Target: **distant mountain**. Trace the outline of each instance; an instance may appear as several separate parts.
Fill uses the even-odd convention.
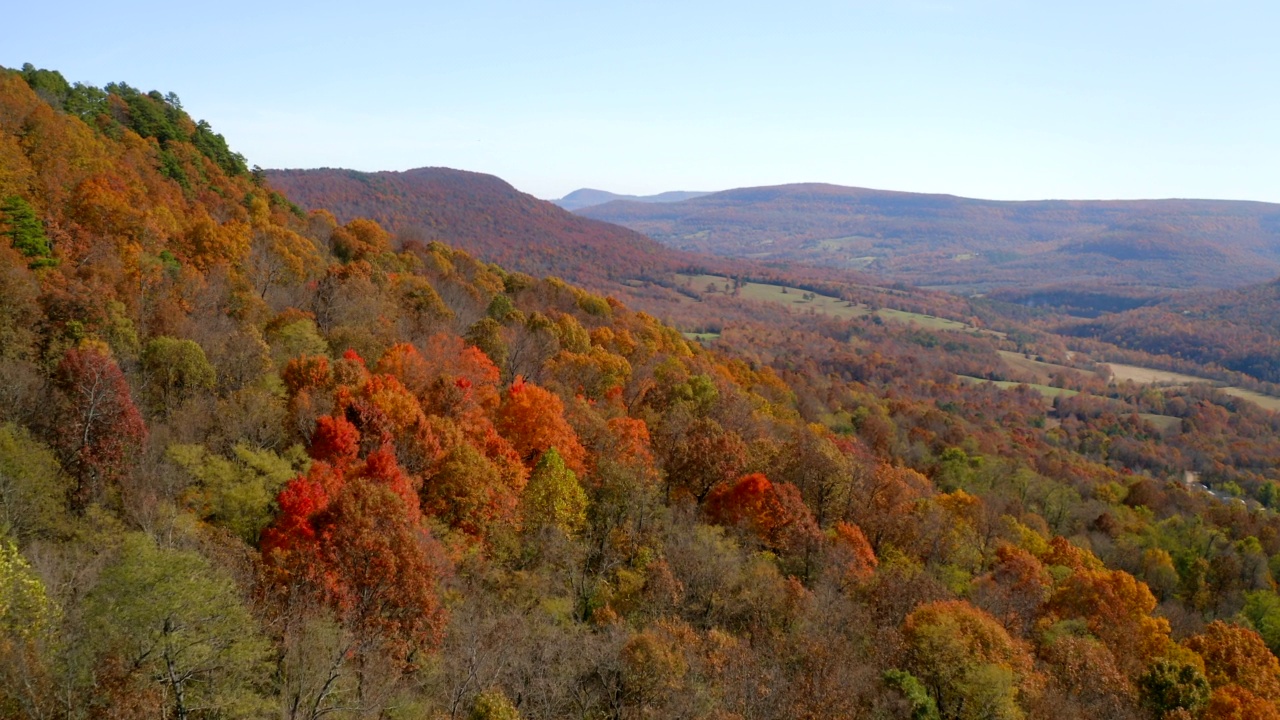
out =
[[[654,195],[642,196],[618,194],[596,189],[583,188],[572,192],[562,198],[549,201],[567,210],[574,211],[618,200],[647,203],[663,203],[678,202],[708,195],[708,192],[685,191],[669,191]]]
[[[675,248],[735,257],[793,261],[867,271],[922,286],[977,293],[995,288],[1073,287],[1146,289],[1225,288],[1263,281],[1280,274],[1280,205],[1254,202],[1186,200],[1004,202],[816,184],[733,189],[675,203],[658,204],[616,201],[579,210],[582,215],[627,226]]]
[[[314,170],[270,170],[265,173],[271,185],[306,208],[326,208],[344,222],[356,217],[370,217],[392,231],[425,240],[440,240],[490,261],[537,276],[554,275],[599,287],[599,281],[665,275],[698,263],[685,253],[674,252],[639,233],[612,224],[581,217],[518,190],[495,176],[446,168],[422,168],[401,172],[364,172],[329,168]]]

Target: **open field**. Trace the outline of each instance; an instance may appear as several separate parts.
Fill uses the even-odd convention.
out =
[[[1054,387],[1041,384],[1020,383],[1009,381],[994,381],[970,376],[956,375],[963,381],[973,383],[989,383],[1005,389],[1017,387],[1021,385],[1025,385],[1041,394],[1044,398],[1047,406],[1052,404],[1053,397],[1070,397],[1079,395],[1078,391]],[[1139,413],[1139,417],[1148,422],[1159,431],[1166,434],[1181,428],[1181,421],[1178,417],[1147,413]],[[1127,407],[1120,403],[1116,403],[1121,407]]]
[[[794,287],[748,282],[739,289],[739,297],[755,301],[783,305],[797,312],[814,312],[842,319],[854,319],[873,314],[869,308],[829,296]],[[1053,376],[1062,373],[1088,373],[1078,368],[1035,360],[1017,352],[1003,350],[998,353],[1010,368],[1027,373],[1040,382],[1028,385],[1048,398],[1076,395],[1076,391],[1054,387],[1048,384]],[[1220,385],[1210,379],[1152,368],[1108,362],[1115,382],[1129,381],[1140,384],[1186,384],[1201,383]],[[984,333],[1003,337],[1003,333],[977,328],[962,322],[889,308],[881,308],[873,312],[886,322],[913,323],[926,330]],[[706,292],[709,287],[719,293],[732,292],[732,279],[714,275],[677,275],[688,287],[699,292]],[[1226,393],[1254,403],[1265,410],[1280,412],[1280,399],[1237,387],[1219,387]],[[701,342],[710,342],[719,336],[715,333],[684,333],[687,338]],[[1174,419],[1164,416],[1152,416],[1151,423],[1165,432]],[[1021,383],[1010,381],[993,381],[1002,387],[1013,387]],[[982,379],[960,376],[975,382],[993,382]]]
[[[739,297],[755,301],[782,304],[798,312],[816,312],[842,319],[865,317],[873,312],[865,306],[853,304],[835,297],[811,292],[794,287],[747,282],[739,290]],[[1003,337],[1003,333],[975,328],[964,323],[928,315],[882,307],[873,313],[888,322],[915,323],[923,329],[984,333]],[[723,276],[707,275],[677,275],[692,289],[702,293],[711,287],[717,292],[732,292],[732,280]]]
[[[1049,379],[1052,375],[1060,373],[1082,373],[1086,372],[1073,367],[1039,361],[1027,357],[1022,353],[1002,350],[998,352],[1001,357],[1011,368],[1029,373],[1043,381]]]
[[[1148,422],[1163,433],[1169,433],[1181,427],[1181,419],[1176,417],[1164,415],[1145,413],[1140,413],[1139,417]]]
[[[1024,385],[1038,392],[1048,400],[1057,397],[1070,397],[1080,394],[1074,390],[1059,388],[1041,384],[1022,383],[1010,381],[996,381],[964,375],[956,375],[962,381],[974,383],[988,383],[993,384],[1003,389],[1013,388]]]
[[[1267,411],[1280,412],[1280,398],[1275,397],[1233,386],[1221,386],[1218,382],[1204,378],[1144,367],[1109,363],[1116,381],[1130,381],[1141,384],[1161,383],[1166,384],[1208,384],[1216,386],[1224,393],[1253,403]]]
[[[1166,383],[1173,384],[1206,383],[1213,383],[1213,381],[1204,378],[1151,368],[1113,363],[1106,363],[1112,370],[1115,381],[1130,381],[1140,384]]]
[[[980,330],[964,323],[937,317],[886,308],[875,311],[882,319],[897,322],[908,323],[913,322],[925,329],[976,332],[992,332]]]
[[[755,301],[783,304],[799,312],[813,311],[843,319],[850,319],[867,315],[869,311],[864,307],[853,305],[838,298],[809,292],[798,288],[792,287],[747,282],[739,290],[739,297]],[[733,281],[729,278],[711,275],[681,275],[677,277],[687,280],[689,287],[699,292],[705,291],[708,286],[714,286],[715,292],[726,292],[726,286],[731,293]]]
[[[1275,397],[1236,387],[1224,387],[1220,389],[1226,394],[1253,402],[1265,410],[1276,412],[1280,412],[1280,398]]]

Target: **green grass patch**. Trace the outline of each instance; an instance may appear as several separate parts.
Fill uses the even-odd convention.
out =
[[[1084,372],[1078,369],[1062,365],[1035,360],[1027,357],[1022,353],[1000,350],[999,354],[1006,364],[1013,369],[1026,372],[1041,380],[1048,380],[1052,375],[1061,373],[1076,374]]]
[[[1115,381],[1130,381],[1140,384],[1177,384],[1200,383],[1213,383],[1209,379],[1151,368],[1113,363],[1106,363],[1111,369]]]
[[[997,381],[963,375],[956,375],[964,382],[993,384],[1003,389],[1015,388],[1024,385],[1039,393],[1047,399],[1058,397],[1072,397],[1079,394],[1079,391],[1054,387],[1046,385],[1008,381]]]
[[[815,312],[842,319],[851,319],[865,317],[873,312],[864,305],[850,303],[839,298],[788,286],[747,282],[738,289],[738,297],[749,300],[783,305],[797,312]],[[923,314],[882,307],[874,313],[886,322],[914,323],[923,329],[980,333],[1004,337],[1004,333],[976,328],[965,323]],[[675,276],[690,289],[700,293],[707,292],[733,294],[733,282],[730,278],[712,275],[680,275]]]
[[[1162,433],[1169,433],[1181,427],[1181,419],[1176,417],[1164,415],[1145,413],[1140,413],[1139,417],[1146,421]]]
[[[1222,392],[1232,396],[1252,402],[1265,410],[1276,412],[1280,412],[1280,398],[1275,397],[1236,387],[1222,387]]]
[[[934,330],[969,331],[978,330],[967,324],[960,322],[917,313],[887,308],[883,308],[875,312],[884,320],[905,323],[914,323],[925,329]]]

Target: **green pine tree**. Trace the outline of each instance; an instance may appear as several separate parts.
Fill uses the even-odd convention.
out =
[[[0,203],[0,233],[10,238],[11,245],[26,257],[31,259],[29,267],[33,268],[49,266],[56,264],[50,243],[44,232],[43,226],[31,205],[19,196],[10,196]]]

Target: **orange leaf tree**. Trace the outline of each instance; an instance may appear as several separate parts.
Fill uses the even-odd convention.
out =
[[[500,434],[511,442],[528,467],[532,469],[543,453],[554,446],[568,468],[578,475],[585,474],[586,453],[573,429],[564,418],[564,404],[555,394],[517,377],[503,397],[496,424]]]
[[[1082,619],[1089,631],[1109,648],[1115,656],[1119,667],[1132,679],[1143,673],[1152,659],[1163,653],[1171,645],[1169,621],[1151,615],[1157,603],[1147,586],[1126,572],[1115,570],[1095,570],[1082,568],[1075,571],[1058,585],[1045,605],[1045,613],[1050,619]]]
[[[1204,657],[1206,677],[1215,688],[1234,685],[1270,702],[1280,701],[1280,662],[1269,650],[1260,636],[1253,630],[1216,621],[1206,626],[1203,632],[1186,640],[1185,646]]]
[[[1237,685],[1227,685],[1216,690],[1211,697],[1208,705],[1200,720],[1280,720],[1280,712],[1274,702],[1258,696]]]

